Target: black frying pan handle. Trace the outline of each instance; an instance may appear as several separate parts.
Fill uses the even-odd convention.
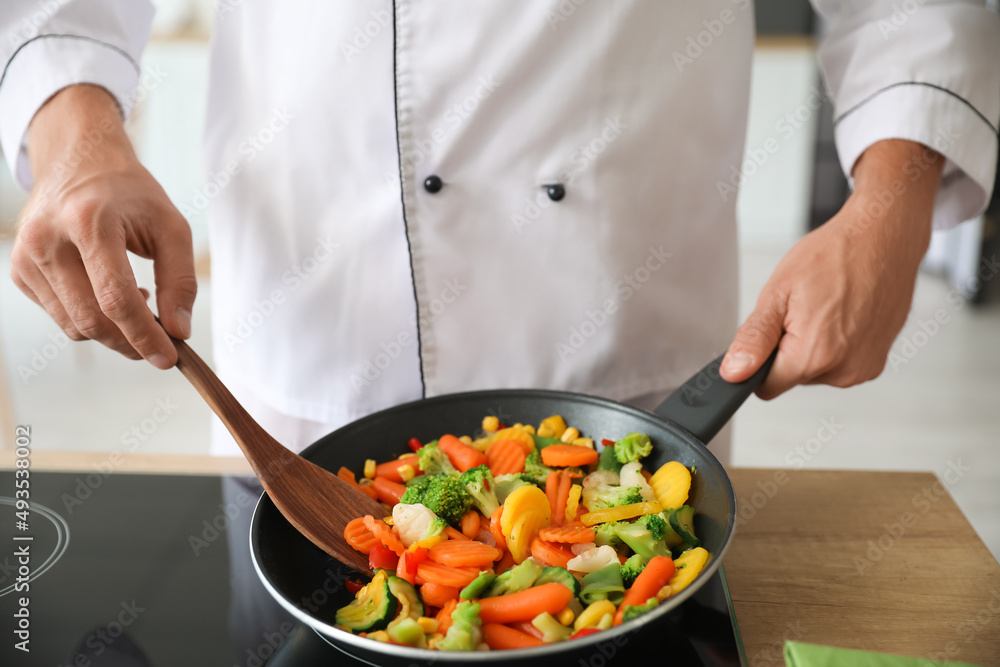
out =
[[[718,357],[689,379],[654,410],[655,415],[673,422],[690,432],[703,443],[707,444],[723,427],[752,393],[764,382],[773,364],[777,351],[776,349],[754,375],[740,383],[729,383],[721,378],[719,370],[724,354]]]

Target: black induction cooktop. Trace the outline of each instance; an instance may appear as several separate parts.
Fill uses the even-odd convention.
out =
[[[251,480],[232,477],[128,474],[97,469],[80,473],[31,473],[31,511],[25,528],[15,506],[15,473],[0,470],[0,665],[51,667],[177,667],[182,666],[287,667],[293,665],[362,665],[287,615],[267,594],[250,567],[247,532],[258,492]],[[739,643],[731,618],[723,580],[718,573],[655,632],[648,632],[620,647],[609,642],[602,655],[595,653],[592,665],[657,664],[656,655],[664,656],[663,664],[715,667],[741,665]]]

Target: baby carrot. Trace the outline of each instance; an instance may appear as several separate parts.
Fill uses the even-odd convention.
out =
[[[480,514],[475,510],[470,510],[461,518],[461,530],[462,534],[472,540],[479,532],[480,526]]]
[[[497,623],[486,623],[483,627],[484,641],[493,650],[528,648],[543,646],[544,642],[538,638],[516,629]]]
[[[586,466],[597,462],[599,456],[596,450],[581,446],[571,445],[551,445],[540,450],[543,463],[548,466],[555,467]]]
[[[381,502],[392,505],[397,504],[407,488],[402,484],[381,476],[376,476],[372,483],[376,493],[377,499]]]
[[[555,615],[568,604],[573,596],[573,591],[565,585],[553,582],[530,588],[526,590],[495,597],[484,598],[480,600],[480,617],[484,623],[505,623],[529,620],[544,612]]]
[[[454,435],[446,434],[439,438],[438,443],[439,449],[446,454],[453,465],[459,470],[463,472],[480,465],[485,465],[487,462],[485,454],[463,443]]]
[[[650,560],[634,581],[632,586],[626,592],[624,598],[614,618],[614,625],[620,625],[623,621],[624,610],[628,606],[644,605],[649,598],[655,597],[661,588],[668,583],[675,571],[675,564],[671,558],[664,556],[656,556]]]
[[[561,525],[565,520],[566,506],[568,501],[572,480],[568,471],[564,470],[559,472],[559,484],[557,488],[557,502],[551,520],[554,525]]]
[[[461,589],[432,582],[428,582],[421,587],[420,591],[421,597],[424,603],[430,606],[443,608],[447,603],[453,600],[458,600]]]
[[[546,480],[545,490],[550,506],[550,513],[554,521],[555,518],[558,499],[559,475],[557,471],[552,471],[547,475]]]
[[[399,469],[406,464],[412,467],[415,474],[419,474],[418,459],[417,455],[409,455],[399,459],[379,464],[376,468],[376,477],[380,476],[388,479],[394,482],[401,483],[405,481],[402,476]]]
[[[509,550],[505,551],[500,561],[494,565],[494,572],[497,574],[501,574],[512,567],[517,564]]]
[[[449,526],[443,531],[445,536],[450,539],[462,541],[469,540],[463,533]]]

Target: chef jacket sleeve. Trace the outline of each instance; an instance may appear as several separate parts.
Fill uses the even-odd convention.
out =
[[[1,0],[0,10],[0,62],[4,65],[0,84],[0,141],[15,179],[24,188],[30,188],[33,181],[27,157],[28,127],[35,113],[56,92],[72,84],[87,83],[102,86],[116,98],[124,115],[130,110],[140,75],[139,60],[148,37],[154,11],[148,0]]]
[[[1000,116],[1000,16],[974,0],[812,0],[817,9],[828,22],[830,30],[820,48],[820,61],[834,108],[835,138],[841,164],[849,178],[856,160],[872,143],[891,138],[912,140],[933,148],[947,157],[934,211],[934,228],[944,229],[980,214],[988,204],[995,177],[997,154],[997,127]],[[915,177],[922,165],[916,161],[906,167],[904,180]]]

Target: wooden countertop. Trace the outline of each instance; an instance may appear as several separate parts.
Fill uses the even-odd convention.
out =
[[[947,492],[947,486],[930,473],[835,471],[791,471],[737,468],[730,471],[740,503],[742,517],[724,566],[749,666],[783,665],[782,644],[787,639],[941,660],[946,659],[985,665],[1000,665],[1000,568]],[[121,472],[211,474],[250,472],[244,459],[192,456],[32,451],[31,470],[92,471],[96,466]],[[0,452],[0,470],[13,467],[13,451]],[[953,483],[964,472],[956,468],[945,482]]]

